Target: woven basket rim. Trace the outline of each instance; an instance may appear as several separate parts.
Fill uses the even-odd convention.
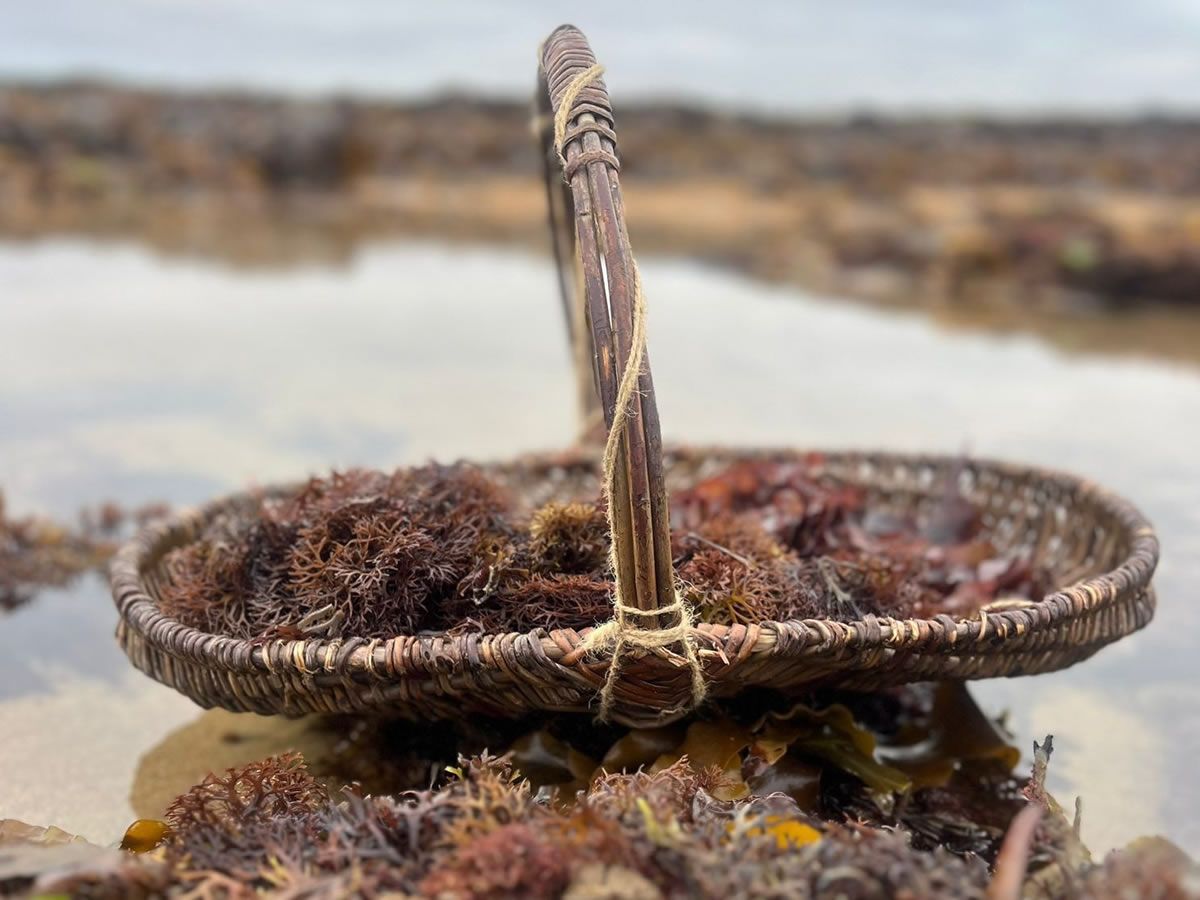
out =
[[[964,620],[947,615],[900,619],[868,615],[849,621],[815,618],[763,621],[746,625],[700,623],[695,627],[700,653],[724,655],[727,648],[738,648],[739,656],[771,644],[783,627],[799,628],[810,638],[802,643],[809,653],[827,650],[832,654],[885,648],[918,651],[928,644],[962,647],[968,642],[999,641],[989,652],[1003,656],[1006,636],[1051,629],[1074,617],[1112,602],[1132,590],[1148,587],[1159,557],[1159,543],[1151,524],[1133,504],[1092,481],[1061,471],[984,458],[966,459],[965,469],[1016,479],[1047,479],[1069,486],[1115,518],[1129,539],[1128,552],[1116,567],[1056,589],[1029,606],[999,610]],[[140,632],[145,640],[168,653],[210,662],[222,657],[236,671],[276,672],[281,663],[309,675],[323,670],[380,675],[376,659],[381,650],[389,676],[398,675],[390,661],[404,658],[404,671],[437,671],[441,648],[456,645],[464,650],[462,658],[487,665],[487,643],[521,641],[541,648],[541,657],[556,662],[579,656],[591,628],[498,632],[399,634],[386,638],[253,639],[205,632],[164,614],[142,585],[142,560],[175,531],[249,498],[282,494],[305,482],[299,481],[258,489],[237,491],[147,526],[119,549],[110,567],[113,596],[124,623],[134,607],[149,606],[153,613]],[[775,448],[690,447],[664,450],[667,457],[724,460],[779,458],[798,461],[816,456],[824,460],[875,465],[893,463],[926,465],[935,469],[963,462],[961,455],[878,451]],[[527,454],[517,459],[527,463],[562,462],[562,452]],[[173,626],[170,644],[154,640],[149,633],[157,625]],[[1107,601],[1100,581],[1119,581],[1120,591]],[[1068,592],[1084,594],[1083,610],[1077,610]],[[502,470],[511,463],[479,463],[484,470]],[[186,649],[207,643],[204,653],[189,654]]]

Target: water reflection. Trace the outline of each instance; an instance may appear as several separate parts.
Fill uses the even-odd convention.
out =
[[[0,249],[0,335],[0,470],[11,510],[71,515],[81,504],[112,496],[130,505],[158,498],[183,505],[252,483],[289,479],[333,465],[391,466],[428,457],[493,457],[567,443],[573,435],[573,393],[550,269],[542,258],[414,244],[371,248],[347,267],[247,273],[191,262],[161,261],[140,250],[62,242]],[[1034,736],[1056,733],[1055,790],[1085,796],[1085,837],[1098,852],[1145,832],[1164,831],[1193,853],[1200,845],[1191,757],[1200,733],[1200,700],[1191,689],[1200,614],[1186,599],[1200,571],[1200,375],[1190,369],[1099,357],[1066,357],[1031,338],[945,334],[918,315],[889,315],[820,301],[687,264],[648,261],[643,267],[651,299],[650,336],[665,430],[671,438],[697,441],[960,450],[1072,469],[1136,499],[1159,528],[1164,544],[1159,615],[1152,627],[1067,673],[980,684],[974,692],[989,709],[1009,708],[1024,748]],[[215,755],[159,780],[174,787],[215,765],[222,751],[260,755],[258,743],[200,739],[224,714],[199,714],[187,700],[131,671],[110,638],[115,615],[99,581],[92,578],[0,620],[0,770],[9,774],[3,814],[66,827],[107,843],[168,789],[131,788],[142,755],[172,739],[212,748]]]

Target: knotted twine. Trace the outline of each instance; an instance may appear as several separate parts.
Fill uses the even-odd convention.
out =
[[[694,619],[690,605],[674,590],[674,601],[667,606],[652,610],[644,610],[626,602],[627,589],[619,577],[615,541],[610,543],[609,560],[614,579],[614,614],[612,619],[596,626],[582,644],[583,652],[611,651],[611,660],[600,694],[599,719],[608,720],[615,702],[615,689],[626,648],[637,648],[648,651],[680,644],[691,674],[692,706],[699,705],[708,693],[703,668],[694,645]],[[642,370],[646,350],[645,301],[640,273],[635,260],[630,259],[634,278],[633,323],[630,352],[620,379],[612,419],[602,458],[603,481],[602,488],[610,534],[615,534],[613,495],[615,491],[618,459],[623,431]],[[554,119],[554,146],[566,173],[565,140],[574,105],[582,91],[603,74],[604,68],[597,64],[583,71],[570,82],[562,93]],[[663,628],[642,628],[636,620],[658,617],[676,621],[675,625]],[[681,710],[663,710],[664,716]]]

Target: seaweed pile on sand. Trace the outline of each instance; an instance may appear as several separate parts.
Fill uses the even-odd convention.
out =
[[[331,787],[292,752],[209,776],[169,804],[161,820],[140,820],[129,827],[120,850],[85,845],[60,832],[0,822],[0,893],[102,897],[336,897],[531,898],[944,897],[1013,900],[1020,896],[1107,898],[1131,896],[1184,897],[1199,873],[1187,857],[1165,841],[1141,841],[1095,864],[1044,785],[1050,744],[1037,748],[1033,776],[1024,785],[1010,772],[1016,754],[958,686],[916,686],[879,695],[813,698],[812,704],[736,717],[732,710],[679,726],[672,734],[591,727],[580,716],[549,719],[517,737],[518,724],[473,724],[474,733],[402,728],[372,722],[350,739],[350,755],[361,760],[377,739],[397,757],[435,766],[437,779],[374,794],[362,783]],[[442,763],[455,744],[487,739],[509,749],[501,757],[478,750]],[[425,778],[416,764],[405,777]]]
[[[536,502],[527,486],[462,463],[382,472],[354,470],[314,479],[292,493],[227,508],[210,520],[199,539],[168,554],[159,599],[164,612],[200,630],[244,638],[379,637],[425,632],[499,631],[588,627],[609,617],[612,591],[606,517],[594,474]],[[743,461],[672,487],[672,552],[683,592],[702,621],[728,624],[797,618],[853,619],[869,613],[900,618],[947,614],[964,618],[995,602],[1028,603],[1041,598],[1050,579],[1019,552],[998,546],[982,535],[982,513],[949,483],[929,515],[896,515],[871,506],[863,489],[813,475],[804,463]]]
[[[748,695],[734,704],[717,703],[706,716],[647,730],[600,724],[583,715],[550,715],[517,721],[491,719],[433,723],[416,734],[405,721],[333,719],[327,726],[341,737],[314,763],[319,772],[337,782],[353,781],[372,793],[386,794],[426,786],[436,771],[455,764],[458,755],[503,752],[539,798],[564,808],[605,773],[645,771],[652,775],[684,761],[709,776],[706,789],[717,802],[730,803],[785,795],[806,815],[829,821],[856,821],[904,828],[918,849],[941,847],[990,859],[995,855],[1009,820],[1020,809],[1020,782],[1011,775],[1020,755],[1000,728],[979,710],[962,684],[914,685],[879,693],[821,692],[801,702],[782,703],[768,695]]]

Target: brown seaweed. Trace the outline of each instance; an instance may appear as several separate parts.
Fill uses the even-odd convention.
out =
[[[1039,746],[1030,782],[997,773],[1012,757],[994,749],[994,730],[973,726],[963,739],[938,737],[956,721],[977,715],[966,697],[939,697],[936,689],[912,687],[882,695],[837,695],[738,721],[733,712],[646,733],[584,727],[582,717],[551,717],[523,732],[512,722],[489,734],[460,723],[437,735],[408,727],[377,735],[388,750],[432,765],[457,743],[488,742],[511,751],[501,758],[481,751],[440,770],[434,785],[369,795],[356,785],[340,791],[319,782],[295,753],[276,756],[208,778],[176,800],[153,832],[161,847],[131,854],[87,845],[68,857],[29,847],[45,829],[0,829],[0,893],[53,890],[75,896],[308,897],[604,897],[689,898],[879,896],[1014,898],[1022,891],[1051,898],[1184,897],[1197,876],[1196,864],[1163,840],[1140,841],[1096,864],[1082,850],[1075,827],[1045,791],[1046,745]],[[803,759],[811,744],[837,734],[860,755],[881,757],[896,744],[957,753],[954,774],[945,784],[924,788],[913,784],[884,804],[879,791],[840,765],[841,756]],[[952,839],[955,823],[1005,835],[1004,846],[931,840],[931,822]],[[740,799],[721,798],[733,776],[753,788]],[[360,737],[357,753],[370,752]]]
[[[391,474],[357,470],[312,479],[292,495],[263,498],[215,517],[199,540],[168,554],[161,600],[164,612],[202,630],[254,639],[357,636],[382,638],[411,633],[586,628],[610,616],[612,587],[605,511],[598,499],[551,500],[529,511],[521,495],[475,467],[458,464],[401,470]],[[947,613],[968,618],[993,601],[1028,602],[1041,596],[1047,578],[1018,553],[997,548],[983,536],[980,511],[957,491],[957,479],[947,478],[940,498],[925,517],[900,517],[870,504],[862,488],[811,475],[807,464],[745,460],[678,489],[672,495],[672,555],[681,590],[704,622],[731,624],[798,618],[856,619],[866,614],[903,617]]]
[[[10,518],[6,513],[4,495],[0,491],[0,611],[14,609],[27,603],[39,589],[64,586],[83,573],[101,567],[116,549],[111,537],[120,524],[121,512],[113,506],[97,525],[86,518],[79,529],[72,529],[41,517]]]

